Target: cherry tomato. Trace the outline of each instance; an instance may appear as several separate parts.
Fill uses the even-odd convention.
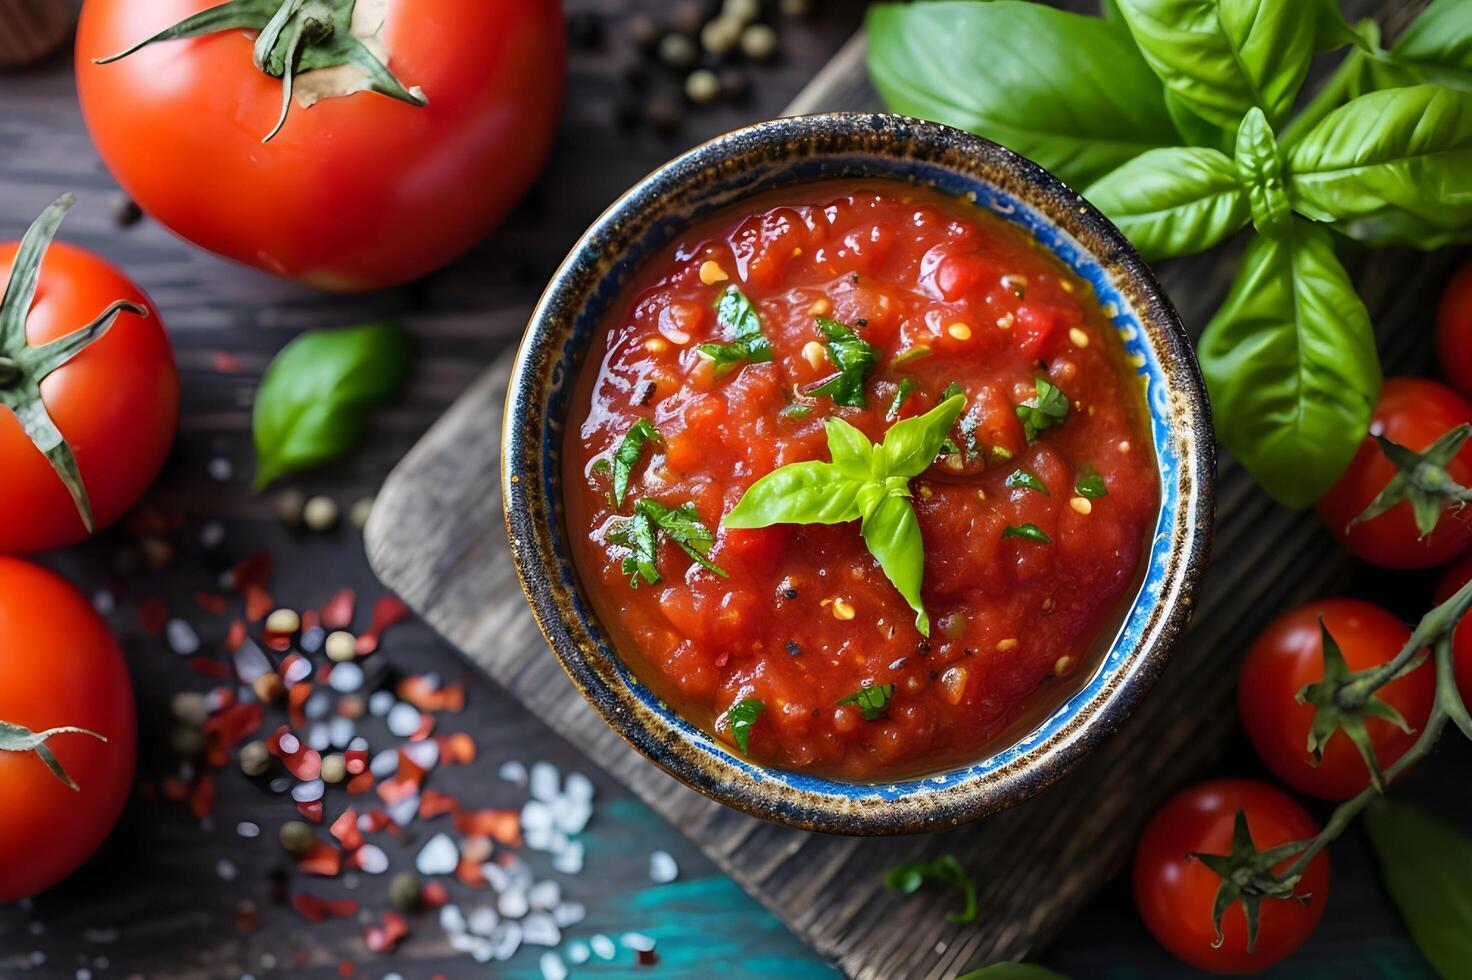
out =
[[[221,255],[323,288],[355,292],[410,281],[442,266],[470,248],[504,217],[532,183],[552,142],[562,97],[565,60],[564,24],[558,0],[391,0],[357,7],[384,12],[376,40],[387,54],[387,69],[407,89],[420,89],[428,103],[419,107],[369,90],[324,99],[305,109],[295,98],[281,130],[263,145],[282,112],[282,81],[254,67],[253,37],[238,28],[191,39],[157,42],[108,65],[93,60],[117,54],[196,13],[217,6],[220,0],[85,0],[76,43],[77,80],[85,119],[102,158],[118,181],[146,212],[185,239]]]
[[[1274,775],[1300,792],[1328,800],[1346,800],[1369,785],[1370,773],[1357,748],[1341,730],[1331,737],[1316,767],[1306,747],[1316,708],[1296,702],[1298,692],[1325,677],[1320,616],[1339,647],[1349,670],[1356,671],[1378,666],[1394,658],[1410,638],[1411,630],[1391,613],[1366,601],[1339,598],[1315,601],[1278,617],[1259,635],[1244,660],[1238,687],[1238,709],[1244,728],[1257,753]],[[1435,696],[1435,668],[1427,664],[1379,689],[1376,696],[1397,709],[1415,732],[1427,722]],[[1417,737],[1382,719],[1368,718],[1366,726],[1382,770],[1404,754]]]
[[[172,351],[158,312],[143,291],[114,266],[88,251],[54,242],[42,260],[37,293],[26,321],[26,339],[32,348],[71,333],[92,321],[114,301],[126,300],[148,310],[147,318],[123,311],[107,332],[41,381],[40,392],[46,411],[73,451],[97,527],[110,524],[137,500],[154,479],[171,445],[178,421],[179,387]],[[19,553],[66,546],[88,534],[74,500],[54,468],[29,437],[12,411],[0,409],[0,553]],[[0,245],[0,281],[8,280],[18,244]]]
[[[53,573],[17,559],[0,557],[0,721],[38,733],[59,727],[78,727],[106,738],[106,743],[86,733],[54,734],[44,743],[77,788],[69,788],[34,751],[0,751],[0,877],[0,904],[31,896],[61,881],[91,855],[111,831],[130,793],[135,766],[136,722],[131,686],[121,651],[102,620],[77,590]]]
[[[1436,342],[1438,357],[1443,371],[1456,389],[1465,397],[1472,399],[1472,260],[1461,266],[1449,283],[1444,293],[1438,310],[1436,322]]]
[[[1464,616],[1453,637],[1455,672],[1458,688],[1465,704],[1472,705],[1472,615]],[[1437,604],[1444,602],[1472,578],[1472,554],[1469,554],[1450,567],[1441,579],[1434,599]]]
[[[1320,830],[1303,807],[1281,790],[1264,783],[1242,779],[1223,779],[1201,783],[1174,796],[1155,813],[1143,832],[1134,860],[1133,882],[1136,905],[1147,927],[1167,950],[1195,968],[1220,973],[1240,973],[1264,969],[1284,959],[1302,945],[1321,920],[1328,895],[1330,871],[1327,854],[1321,852],[1309,864],[1294,892],[1295,899],[1263,899],[1255,951],[1249,954],[1247,921],[1240,903],[1234,903],[1222,917],[1223,942],[1217,946],[1212,907],[1222,878],[1190,854],[1230,854],[1237,811],[1244,811],[1254,845],[1258,851],[1315,836]],[[1273,869],[1280,872],[1288,861]]]
[[[1374,439],[1368,436],[1346,471],[1317,504],[1318,512],[1328,529],[1359,557],[1382,567],[1400,569],[1432,567],[1447,562],[1472,546],[1472,509],[1445,509],[1433,533],[1423,539],[1416,525],[1409,502],[1403,502],[1376,518],[1350,526],[1398,472]],[[1421,378],[1388,378],[1372,418],[1371,431],[1418,453],[1459,424],[1472,423],[1472,405],[1444,385]],[[1472,486],[1472,443],[1467,444],[1445,468],[1453,480],[1464,486]]]

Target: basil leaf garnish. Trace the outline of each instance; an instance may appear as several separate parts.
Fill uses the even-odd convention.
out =
[[[1364,812],[1364,822],[1388,889],[1416,944],[1439,974],[1449,977],[1464,975],[1472,958],[1472,839],[1414,808],[1386,798],[1375,799]]]
[[[731,706],[727,711],[726,716],[733,738],[743,755],[749,755],[749,739],[752,728],[766,709],[764,702],[756,698],[746,698]]]
[[[1108,495],[1107,488],[1101,475],[1090,467],[1085,466],[1078,473],[1075,484],[1075,492],[1080,496],[1090,499],[1098,499]]]
[[[837,701],[836,705],[845,705],[852,704],[858,707],[865,721],[875,721],[885,717],[887,713],[887,706],[894,692],[895,685],[891,683],[864,687]]]
[[[632,517],[620,523],[609,531],[607,538],[610,542],[627,550],[629,554],[622,559],[621,569],[624,574],[630,576],[630,587],[638,588],[641,577],[650,584],[655,584],[661,579],[656,567],[657,553],[655,527],[647,513],[637,511]]]
[[[1019,487],[1050,496],[1047,486],[1041,479],[1031,472],[1022,468],[1018,468],[1008,475],[1005,481],[1006,486],[1015,488]]]
[[[890,367],[898,367],[929,356],[933,351],[930,347],[923,345],[917,345],[894,357],[890,363]]]
[[[1042,543],[1051,543],[1052,539],[1034,523],[1026,523],[1021,525],[1007,525],[1000,536],[1004,539],[1013,538],[1021,538]]]
[[[913,392],[916,386],[913,379],[906,377],[901,380],[886,414],[886,421],[892,421],[898,417],[904,403]]]
[[[382,323],[344,329],[307,331],[289,343],[271,362],[256,394],[253,415],[253,431],[258,463],[255,486],[261,489],[282,475],[331,461],[349,452],[366,428],[370,412],[400,389],[407,375],[410,361],[410,340],[400,329]]]
[[[891,110],[963,128],[1000,142],[1033,160],[1075,186],[1083,186],[1148,149],[1174,144],[1178,138],[1164,103],[1161,86],[1124,29],[1099,19],[1028,3],[884,3],[871,6],[866,19],[869,76]]]
[[[1246,225],[1250,217],[1248,201],[1232,159],[1214,148],[1176,147],[1150,150],[1087,187],[1084,195],[1124,232],[1144,258],[1152,260],[1191,254],[1209,249]]]
[[[827,338],[827,354],[830,361],[839,371],[838,375],[811,391],[811,395],[829,395],[836,404],[848,407],[864,408],[866,404],[864,385],[867,376],[877,362],[877,351],[845,325],[827,318],[819,317],[816,322]]]
[[[707,559],[715,539],[713,532],[700,521],[693,502],[688,502],[677,508],[671,509],[649,498],[643,498],[635,504],[636,514],[646,515],[650,521],[692,559],[708,570],[722,577],[729,577],[729,573]]]
[[[1218,437],[1264,489],[1288,506],[1303,507],[1318,499],[1344,470],[1363,441],[1380,388],[1381,376],[1369,315],[1334,252],[1328,231],[1295,218],[1283,238],[1255,237],[1247,247],[1241,268],[1222,307],[1208,325],[1197,348],[1212,400]]]
[[[651,441],[659,439],[660,435],[655,427],[646,419],[639,419],[629,429],[614,454],[611,466],[612,491],[615,507],[621,508],[626,497],[633,470],[646,445]]]
[[[860,431],[836,416],[825,420],[831,462],[810,461],[786,465],[755,481],[721,523],[728,528],[754,528],[780,524],[832,524],[860,520],[863,539],[883,570],[916,614],[916,628],[928,637],[930,624],[920,596],[924,562],[923,543],[909,497],[908,482],[931,466],[964,404],[964,398],[954,396],[923,415],[901,421],[890,428],[880,446],[873,446]]]
[[[1041,432],[1064,421],[1068,414],[1070,406],[1068,398],[1060,389],[1041,375],[1035,377],[1035,395],[1016,407],[1016,413],[1023,424],[1026,441],[1031,445]]]
[[[714,374],[718,378],[728,373],[741,363],[764,363],[773,360],[773,352],[770,343],[763,333],[760,316],[752,302],[733,284],[724,291],[717,303],[717,322],[732,339],[730,343],[703,343],[697,348],[701,354],[712,360]]]
[[[907,862],[890,868],[883,877],[886,888],[905,894],[915,893],[925,882],[933,882],[962,890],[965,901],[964,907],[958,912],[949,913],[946,917],[948,921],[959,924],[972,923],[977,917],[977,891],[974,881],[952,854],[944,854],[932,859]]]

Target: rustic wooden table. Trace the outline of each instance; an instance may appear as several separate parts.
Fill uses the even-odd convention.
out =
[[[68,189],[82,197],[62,236],[115,259],[154,296],[170,328],[183,380],[184,416],[177,448],[147,507],[181,521],[169,534],[178,556],[160,569],[125,571],[137,539],[123,528],[46,560],[88,591],[105,590],[118,601],[113,618],[133,669],[143,734],[140,777],[152,787],[178,766],[170,745],[170,700],[177,690],[209,688],[139,624],[138,605],[159,597],[179,616],[198,616],[205,643],[220,643],[189,598],[212,583],[226,562],[265,547],[276,555],[275,595],[284,605],[316,606],[345,585],[367,600],[378,594],[355,529],[314,536],[290,533],[273,518],[271,501],[250,493],[249,409],[255,385],[270,356],[299,330],[392,316],[412,330],[419,348],[409,391],[377,418],[362,450],[343,463],[294,482],[304,492],[331,494],[344,508],[374,491],[388,470],[480,371],[517,337],[542,284],[574,238],[607,203],[649,169],[706,136],[773,114],[788,101],[858,25],[861,3],[829,0],[817,19],[783,28],[781,60],[755,70],[750,101],[691,114],[682,130],[666,137],[616,124],[624,58],[619,14],[668,9],[669,0],[568,0],[569,9],[605,14],[611,27],[606,44],[573,53],[562,135],[539,185],[508,224],[450,269],[411,287],[372,297],[329,297],[232,266],[186,246],[149,220],[123,229],[112,221],[115,186],[95,156],[78,114],[69,62],[59,57],[31,71],[0,77],[0,238],[15,238],[44,205]],[[227,770],[211,818],[199,821],[182,805],[139,796],[104,851],[80,875],[30,905],[0,909],[0,976],[190,977],[291,976],[479,975],[487,969],[448,948],[439,927],[426,917],[392,958],[368,953],[356,920],[311,927],[273,899],[287,864],[272,837],[291,807]],[[441,729],[473,733],[481,752],[475,765],[436,773],[433,786],[480,806],[519,806],[526,792],[495,777],[502,762],[543,760],[592,776],[599,796],[583,874],[561,879],[565,895],[586,905],[589,917],[569,934],[645,932],[659,940],[660,968],[635,968],[630,952],[598,974],[822,976],[830,970],[684,840],[496,687],[471,674],[455,653],[417,622],[397,626],[378,655],[400,670],[467,678],[468,706]],[[1365,844],[1354,836],[1334,848],[1336,891],[1325,925],[1284,975],[1421,976],[1426,970],[1379,889]],[[1149,940],[1133,914],[1125,882],[1115,881],[1053,949],[1047,962],[1078,976],[1172,976],[1185,972]],[[1467,822],[1472,795],[1462,778],[1472,754],[1462,746],[1443,749],[1406,790]],[[1367,580],[1356,589],[1401,596],[1404,615],[1417,613],[1424,579]],[[316,887],[382,910],[386,877]],[[649,879],[649,854],[667,850],[681,867],[681,881],[657,887]],[[415,827],[392,850],[395,868],[406,867],[429,833]],[[198,544],[202,527],[217,519],[226,525],[226,543],[211,554]],[[523,950],[498,975],[537,976],[537,952]],[[1222,772],[1258,772],[1241,745],[1222,764]],[[242,901],[259,910],[258,928],[239,928]],[[258,840],[237,835],[242,820],[262,828]]]

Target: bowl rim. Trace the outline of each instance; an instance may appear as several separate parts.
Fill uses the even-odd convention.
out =
[[[854,835],[910,834],[950,827],[1005,809],[1041,791],[1078,763],[1097,742],[1115,731],[1153,684],[1190,617],[1210,549],[1214,511],[1215,444],[1206,389],[1185,329],[1152,272],[1114,225],[1076,192],[1034,162],[980,136],[939,124],[887,113],[840,112],[778,118],[738,129],[701,143],[643,177],[604,211],[574,244],[538,301],[515,357],[503,414],[501,490],[513,563],[538,627],[575,687],[611,728],[644,757],[695,791],[750,815],[799,829]],[[869,803],[796,788],[775,777],[804,775],[765,767],[726,753],[701,753],[669,712],[655,712],[625,683],[611,683],[619,663],[599,663],[614,648],[587,602],[580,617],[570,594],[583,590],[574,570],[570,579],[559,563],[554,538],[568,536],[560,500],[547,500],[543,446],[556,370],[583,309],[616,269],[603,244],[634,245],[654,230],[663,198],[755,150],[789,163],[804,155],[861,158],[900,165],[907,149],[929,165],[1011,194],[1079,242],[1129,304],[1170,382],[1170,428],[1181,430],[1179,494],[1168,541],[1151,543],[1149,557],[1165,546],[1172,555],[1147,628],[1129,647],[1125,668],[1078,709],[1068,724],[1028,748],[1031,757],[942,790]],[[956,152],[974,159],[973,169],[963,169],[922,153]],[[723,209],[770,188],[760,180],[719,205]],[[862,142],[885,132],[895,137],[890,146],[866,147]],[[1125,608],[1132,611],[1147,597],[1143,582]],[[981,172],[990,166],[1007,178]],[[575,384],[577,370],[562,383]],[[1159,519],[1167,512],[1163,493]]]

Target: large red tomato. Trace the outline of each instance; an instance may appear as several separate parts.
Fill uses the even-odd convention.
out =
[[[1438,356],[1442,369],[1453,385],[1464,397],[1472,398],[1472,260],[1462,265],[1447,286],[1438,310],[1436,324],[1436,343]]]
[[[327,289],[361,290],[402,283],[424,275],[466,251],[504,217],[532,182],[553,140],[562,95],[565,61],[564,25],[558,0],[358,0],[356,14],[384,17],[372,45],[387,57],[387,70],[407,89],[422,91],[426,104],[418,107],[369,90],[324,99],[305,109],[294,99],[283,127],[265,144],[282,111],[282,80],[254,67],[252,34],[237,28],[190,39],[157,42],[108,65],[93,60],[118,54],[194,14],[219,5],[218,0],[85,0],[76,45],[78,86],[86,121],[105,164],[143,209],[180,236],[224,256]],[[331,0],[332,8],[353,10],[352,0]],[[299,93],[310,84],[298,75]]]
[[[1222,878],[1191,854],[1224,855],[1232,851],[1236,812],[1244,811],[1252,841],[1258,851],[1311,838],[1320,831],[1308,813],[1287,794],[1268,784],[1244,779],[1222,779],[1195,785],[1172,798],[1154,815],[1141,836],[1132,870],[1136,905],[1147,927],[1167,950],[1198,969],[1222,973],[1240,973],[1265,969],[1286,957],[1306,941],[1322,917],[1328,895],[1330,870],[1327,854],[1321,852],[1309,864],[1290,898],[1263,898],[1255,952],[1248,952],[1247,920],[1239,902],[1227,909],[1222,922],[1223,942],[1217,943],[1212,909]],[[1288,860],[1271,870],[1281,872]]]
[[[76,787],[67,786],[36,751],[0,751],[0,904],[31,896],[61,881],[91,855],[111,831],[129,795],[135,767],[136,725],[132,691],[123,658],[105,624],[78,591],[54,574],[16,559],[0,557],[0,722],[39,734],[55,728],[72,727],[91,733],[58,733],[42,743]],[[8,727],[0,736],[14,738],[15,730]]]
[[[1280,779],[1301,792],[1329,800],[1344,800],[1365,789],[1371,778],[1363,757],[1345,733],[1335,732],[1324,747],[1319,765],[1314,765],[1306,743],[1316,713],[1313,705],[1297,703],[1295,696],[1307,686],[1325,678],[1320,616],[1340,649],[1348,670],[1357,671],[1378,666],[1394,658],[1410,639],[1411,630],[1388,611],[1365,601],[1338,598],[1315,601],[1278,617],[1259,635],[1244,660],[1238,688],[1239,714],[1250,741],[1266,765]],[[1435,672],[1430,663],[1380,688],[1376,696],[1397,710],[1412,728],[1411,735],[1384,719],[1369,717],[1365,724],[1382,770],[1408,751],[1428,718],[1435,698]]]
[[[35,298],[26,317],[25,341],[31,349],[80,330],[120,299],[149,311],[146,317],[124,310],[104,334],[39,383],[45,411],[73,453],[97,528],[110,524],[135,502],[154,479],[171,445],[178,421],[179,389],[172,351],[156,308],[142,290],[113,265],[82,249],[55,242],[42,258]],[[65,546],[87,535],[78,505],[57,470],[23,428],[15,412],[0,399],[0,553],[20,553]],[[8,281],[19,245],[0,244],[0,282]],[[0,338],[0,358],[15,355]],[[23,392],[26,381],[15,377],[12,391]],[[0,391],[9,383],[0,376]]]
[[[1433,533],[1423,538],[1407,501],[1370,520],[1351,525],[1399,472],[1373,437],[1367,437],[1347,470],[1316,505],[1327,528],[1360,558],[1382,567],[1400,569],[1432,567],[1447,562],[1472,546],[1472,508],[1445,507]],[[1371,432],[1418,453],[1447,433],[1463,423],[1472,423],[1472,405],[1441,383],[1415,378],[1388,378],[1372,418]],[[1463,486],[1472,486],[1472,443],[1468,444],[1444,468],[1452,480]]]
[[[1453,640],[1455,674],[1459,691],[1465,703],[1472,707],[1472,614],[1468,614],[1458,625]],[[1447,600],[1472,578],[1472,554],[1469,554],[1448,569],[1439,583],[1434,601],[1439,604]]]

